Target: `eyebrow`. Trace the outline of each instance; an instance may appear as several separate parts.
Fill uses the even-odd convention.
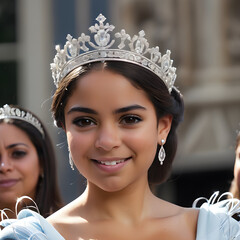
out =
[[[125,107],[118,109],[115,111],[113,112],[116,114],[122,113],[134,110],[140,110],[138,109],[142,110],[146,110],[146,108],[137,104],[136,104],[134,105],[133,105]]]
[[[126,112],[134,110],[138,110],[138,109],[142,110],[146,110],[146,108],[137,104],[133,105],[131,105],[126,107],[120,108],[114,111],[114,114],[117,114]],[[97,115],[98,114],[97,111],[94,110],[89,108],[83,107],[74,107],[72,108],[66,113],[69,114],[73,112],[81,112],[86,113],[93,114]]]
[[[6,149],[10,149],[20,145],[24,145],[24,146],[28,147],[28,145],[23,143],[15,143],[13,144],[12,144],[6,147]]]
[[[73,112],[81,112],[93,114],[97,114],[98,113],[94,110],[89,108],[83,107],[74,107],[72,108],[66,113],[69,114]]]

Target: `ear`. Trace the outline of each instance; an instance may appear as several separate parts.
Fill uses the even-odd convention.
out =
[[[166,116],[161,117],[158,122],[158,141],[159,145],[163,144],[160,142],[163,140],[166,142],[167,137],[170,130],[171,129],[172,119],[173,118],[172,115],[164,115]]]

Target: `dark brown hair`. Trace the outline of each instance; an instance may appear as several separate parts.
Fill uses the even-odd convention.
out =
[[[71,95],[78,79],[91,71],[102,69],[105,69],[120,74],[128,79],[136,88],[144,90],[154,106],[156,112],[157,120],[165,115],[169,114],[173,116],[172,125],[164,147],[166,154],[166,158],[163,165],[160,165],[157,155],[160,146],[158,146],[155,158],[149,170],[148,174],[149,184],[158,184],[164,182],[168,178],[177,149],[177,139],[176,130],[179,123],[183,118],[184,106],[181,94],[175,89],[173,89],[170,95],[163,81],[159,79],[159,77],[150,71],[138,65],[130,63],[118,61],[107,61],[103,63],[99,62],[79,67],[68,74],[61,82],[53,97],[52,107],[52,111],[55,122],[58,127],[62,127],[65,125],[64,116],[64,109],[68,99]]]
[[[40,133],[38,129],[31,124],[22,120],[14,119],[6,119],[0,120],[0,123],[5,122],[13,125],[25,132],[35,147],[38,155],[40,166],[43,170],[43,175],[39,177],[37,186],[35,199],[33,199],[36,203],[41,215],[45,217],[49,216],[51,214],[57,210],[62,207],[62,202],[59,191],[57,182],[56,161],[54,149],[50,138],[43,124],[37,116],[31,112],[24,109],[18,106],[11,106],[32,114],[36,118],[38,119],[42,127],[44,132],[44,136]]]

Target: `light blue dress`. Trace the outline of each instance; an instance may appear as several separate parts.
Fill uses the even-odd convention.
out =
[[[199,208],[199,214],[197,228],[197,233],[196,240],[240,240],[240,223],[231,217],[233,214],[240,213],[240,201],[235,199],[225,200],[220,201],[213,203],[216,199],[216,195],[211,198]],[[20,212],[18,216],[17,220],[5,220],[1,222],[1,225],[5,227],[0,233],[0,240],[63,240],[65,239],[55,230],[53,226],[48,223],[44,218],[37,213],[33,211],[25,209]],[[197,202],[192,205],[195,207]]]

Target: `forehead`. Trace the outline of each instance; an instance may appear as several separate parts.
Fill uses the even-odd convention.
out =
[[[13,124],[12,123],[0,122],[0,140],[16,141],[20,140],[28,142],[31,142],[27,134],[22,130]]]
[[[81,87],[81,88],[88,87],[86,88],[92,87],[91,90],[93,90],[103,86],[106,90],[111,87],[111,88],[118,87],[120,91],[121,90],[126,87],[131,88],[137,89],[138,88],[134,87],[130,80],[124,76],[119,73],[106,69],[101,69],[97,70],[92,70],[86,74],[84,75],[78,80],[77,85]]]
[[[111,103],[118,104],[118,105],[133,104],[137,102],[145,102],[145,104],[147,100],[150,105],[151,103],[146,94],[142,89],[137,88],[132,84],[130,80],[120,74],[107,70],[96,70],[98,71],[93,71],[83,76],[78,80],[74,89],[71,95],[68,100],[66,108],[75,103],[80,102],[84,104],[91,104],[100,101],[107,106],[111,105]]]

